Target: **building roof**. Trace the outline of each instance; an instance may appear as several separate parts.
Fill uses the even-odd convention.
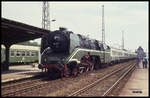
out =
[[[8,44],[10,45],[15,44],[17,43],[26,41],[31,40],[42,37],[42,35],[47,34],[51,31],[44,29],[33,26],[19,22],[11,20],[5,18],[1,18],[2,22],[1,20],[2,29],[1,44],[7,45]]]

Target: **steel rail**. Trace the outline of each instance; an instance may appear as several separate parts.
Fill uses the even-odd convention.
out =
[[[18,83],[9,85],[9,84],[5,86],[2,86],[1,89],[4,90],[15,87],[15,86],[19,86],[24,84],[25,85],[31,82],[31,83],[33,82],[37,82],[42,79],[38,79],[36,80],[27,80],[25,83],[25,81],[22,83]],[[22,82],[21,80],[20,82]]]
[[[85,91],[89,88],[93,87],[93,86],[107,78],[120,71],[123,69],[125,69],[123,68],[125,67],[121,68],[112,72],[113,73],[110,73],[99,79],[88,85],[81,89],[80,89],[69,95],[67,96],[71,96],[78,95],[80,93],[84,92]],[[133,63],[133,62],[132,61],[132,63]],[[129,63],[129,65],[130,65],[130,64]]]
[[[31,91],[31,89],[38,87],[42,85],[48,84],[50,82],[46,82],[38,84],[34,85],[36,84],[32,85],[31,85],[27,87],[22,89],[18,89],[13,91],[2,94],[2,96],[6,96],[13,95],[19,92],[26,91]]]
[[[111,87],[106,90],[106,92],[104,92],[102,96],[107,96],[109,93],[110,95],[110,93],[117,85],[120,81],[124,79],[126,75],[128,75],[129,72],[134,68],[135,68],[135,64],[133,65],[131,65],[131,68],[129,65],[129,69],[116,81]]]
[[[6,90],[7,91],[3,93],[2,96],[5,96],[14,94],[18,92],[24,91],[31,88],[37,87],[41,85],[49,83],[47,81],[43,83],[41,83],[39,82],[43,80],[39,79],[36,79],[38,80],[32,80],[25,82],[17,84],[10,86],[6,86],[6,88],[4,87],[3,86],[2,90]],[[16,90],[14,89],[10,89],[15,91],[10,91],[10,93],[8,89],[14,87],[14,88],[18,86],[20,86],[20,87],[27,84],[30,83],[28,87],[21,88]],[[46,78],[44,77],[44,79],[48,79]],[[39,83],[39,84],[38,85],[38,83]]]

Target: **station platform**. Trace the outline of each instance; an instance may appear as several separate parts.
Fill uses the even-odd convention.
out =
[[[7,82],[15,80],[27,78],[32,77],[36,75],[38,75],[42,73],[43,72],[39,69],[38,68],[37,66],[33,67],[32,65],[18,65],[16,66],[9,66],[9,70],[7,71],[1,72],[1,83]]]
[[[137,97],[144,96],[149,96],[149,64],[147,64],[147,69],[143,69],[143,66],[141,61],[140,66],[140,68],[136,68],[132,74],[128,81],[125,85],[123,89],[122,89],[120,94],[118,95],[121,96],[128,96],[135,97],[133,96]]]

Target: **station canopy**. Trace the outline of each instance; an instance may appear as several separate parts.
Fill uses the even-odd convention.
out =
[[[51,31],[44,29],[29,25],[19,22],[11,20],[5,18],[1,18],[2,22],[1,20],[1,28],[2,26],[1,32],[2,36],[1,37],[1,44],[8,45],[8,44],[10,45],[15,44],[21,42],[27,41],[35,39],[40,38],[43,36],[41,35],[47,34]]]

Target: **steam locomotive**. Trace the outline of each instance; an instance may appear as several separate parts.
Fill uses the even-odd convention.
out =
[[[47,69],[48,74],[52,77],[61,77],[63,76],[68,77],[71,75],[76,76],[81,73],[95,69],[98,69],[105,65],[111,65],[115,63],[124,61],[137,58],[136,57],[136,53],[130,53],[126,50],[116,49],[100,42],[100,41],[93,39],[91,39],[85,36],[78,34],[74,34],[73,32],[69,31],[65,28],[59,28],[59,30],[56,30],[48,34],[43,36],[41,42],[41,64],[39,64],[39,68],[42,69]]]

